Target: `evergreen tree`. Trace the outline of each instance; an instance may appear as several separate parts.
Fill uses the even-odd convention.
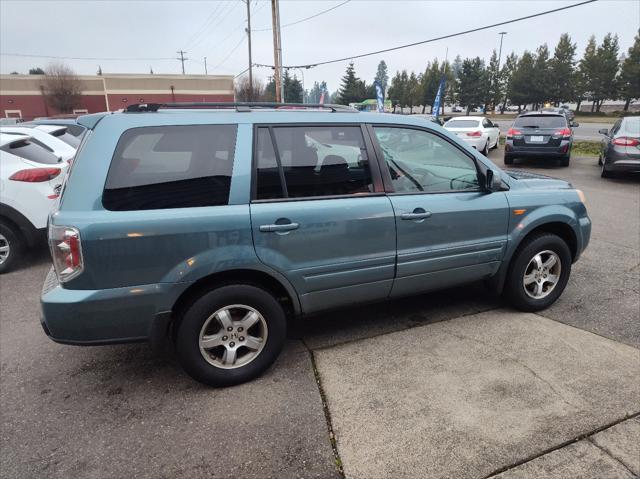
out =
[[[393,112],[395,113],[396,106],[400,104],[400,100],[402,93],[401,77],[400,72],[396,72],[396,73],[392,79],[387,92],[387,97],[391,100],[393,107]]]
[[[275,78],[273,77],[269,77],[267,84],[266,84],[263,96],[263,100],[267,102],[275,102],[276,95],[275,92]]]
[[[582,58],[579,63],[578,74],[574,85],[579,86],[580,93],[578,97],[578,102],[580,102],[585,95],[588,98],[594,98],[595,91],[597,88],[598,64],[597,51],[595,36],[592,35],[589,39]],[[592,111],[594,106],[592,105]]]
[[[347,67],[346,72],[341,81],[341,85],[338,92],[338,102],[347,106],[350,103],[360,102],[364,99],[365,93],[365,85],[356,75],[353,61]]]
[[[43,69],[39,67],[37,67],[29,69],[28,74],[31,75],[44,75],[45,73]]]
[[[624,111],[628,111],[631,100],[640,98],[640,32],[635,36],[633,45],[629,48],[627,58],[623,61],[619,81],[619,89],[621,98],[625,100]]]
[[[618,97],[617,84],[616,80],[619,68],[618,55],[619,51],[618,38],[616,34],[612,36],[609,32],[604,38],[602,43],[598,48],[597,52],[598,68],[597,82],[596,83],[597,87],[594,92],[594,99],[596,102],[596,111],[599,112],[602,104],[606,99],[613,99]]]
[[[500,75],[501,84],[502,100],[502,113],[504,113],[508,97],[508,93],[510,92],[512,84],[513,75],[517,68],[518,58],[516,54],[513,52],[506,57],[505,62],[501,70]]]
[[[519,61],[513,73],[509,87],[508,95],[512,103],[518,105],[519,112],[521,106],[532,102],[534,88],[533,83],[535,58],[529,51],[525,51]]]
[[[466,114],[468,115],[472,108],[482,105],[485,96],[486,78],[486,73],[484,63],[479,57],[472,59],[466,58],[462,63],[462,67],[458,79],[458,97],[460,104],[466,107]]]
[[[570,36],[566,33],[563,33],[555,49],[553,58],[549,61],[549,98],[556,106],[560,103],[574,99],[576,91],[575,58],[576,48],[576,44],[571,42]]]
[[[287,70],[286,68],[283,79],[284,89],[284,99],[285,103],[298,103],[302,102],[303,98],[303,90],[302,85],[295,75],[292,78],[289,74],[288,68]]]
[[[419,104],[423,105],[422,113],[424,113],[427,105],[431,107],[431,113],[433,113],[432,108],[437,92],[441,76],[440,66],[436,58],[432,63],[428,63],[424,73],[421,77],[421,93],[422,93]]]
[[[496,50],[494,49],[490,58],[489,64],[487,68],[487,76],[489,87],[487,91],[487,98],[485,98],[485,111],[487,110],[487,106],[491,105],[492,109],[495,109],[502,99],[502,84],[500,76],[500,72],[498,62],[498,56]]]
[[[422,93],[421,84],[416,74],[412,71],[409,77],[407,87],[407,97],[406,101],[412,112],[413,106],[421,104],[422,97]]]
[[[387,89],[389,78],[388,73],[388,69],[385,61],[381,60],[378,65],[377,70],[374,81],[379,82],[382,88],[384,95]]]
[[[532,100],[534,104],[534,109],[538,109],[539,106],[545,103],[548,99],[550,87],[549,74],[549,51],[546,43],[538,47],[535,56],[533,73],[532,92]]]
[[[459,77],[460,73],[462,69],[462,60],[459,54],[455,57],[455,58],[451,66],[452,71],[453,75],[453,78],[457,80]]]

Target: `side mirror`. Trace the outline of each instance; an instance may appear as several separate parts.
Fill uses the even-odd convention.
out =
[[[599,134],[608,135],[608,129],[599,129],[598,132]]]
[[[492,169],[487,169],[486,174],[486,180],[485,189],[489,192],[500,191],[501,189],[502,182],[499,174],[495,173]]]

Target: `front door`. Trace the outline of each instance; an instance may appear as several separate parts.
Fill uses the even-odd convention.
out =
[[[384,176],[396,217],[397,239],[397,272],[391,295],[397,296],[455,285],[488,277],[497,271],[506,246],[508,222],[508,205],[505,194],[501,192],[487,193],[480,185],[476,160],[447,139],[427,130],[408,127],[377,126],[373,129],[379,155],[383,157]]]
[[[394,277],[396,236],[394,215],[390,200],[384,193],[377,164],[370,162],[361,126],[351,125],[263,126],[256,128],[254,187],[251,209],[252,230],[256,252],[262,262],[287,276],[300,296],[303,311],[307,313],[324,309],[384,298],[389,295]]]

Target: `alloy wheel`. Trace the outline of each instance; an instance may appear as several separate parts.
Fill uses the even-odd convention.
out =
[[[0,234],[0,264],[2,264],[7,260],[9,256],[11,251],[10,244],[6,237],[4,235]]]
[[[526,294],[533,299],[541,299],[546,297],[554,290],[560,279],[561,269],[562,265],[559,255],[553,251],[549,250],[545,250],[536,254],[529,262],[525,270],[523,278],[523,284]]]
[[[213,314],[204,322],[199,335],[199,346],[202,356],[209,364],[222,369],[235,369],[246,365],[255,359],[262,351],[266,343],[268,335],[268,328],[264,317],[255,309],[249,306],[240,304],[235,304],[221,308]]]

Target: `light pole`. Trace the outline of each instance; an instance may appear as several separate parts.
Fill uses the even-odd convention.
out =
[[[508,33],[504,30],[503,32],[499,32],[500,38],[499,54],[498,59],[497,71],[496,74],[498,78],[500,70],[501,54],[502,48],[504,35]],[[505,96],[503,106],[500,113],[504,115],[504,108],[506,105],[506,93]],[[496,80],[497,82],[497,77]]]

